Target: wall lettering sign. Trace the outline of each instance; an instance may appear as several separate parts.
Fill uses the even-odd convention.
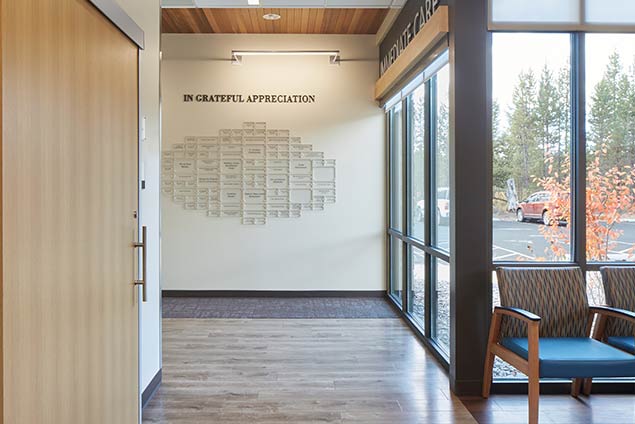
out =
[[[309,104],[315,103],[316,99],[316,95],[298,94],[252,94],[248,95],[240,94],[183,94],[183,102],[187,103],[191,102],[200,103],[264,103],[273,104],[277,103],[286,104],[296,103]]]
[[[326,205],[336,203],[336,165],[334,159],[325,159],[323,152],[314,152],[311,145],[302,144],[300,137],[292,137],[289,130],[268,129],[265,122],[245,122],[242,129],[220,129],[218,136],[202,137],[185,137],[183,143],[174,144],[171,149],[162,152],[162,193],[187,210],[202,210],[210,217],[240,217],[244,225],[266,224],[268,218],[299,218],[304,210],[323,211]]]
[[[409,0],[386,38],[382,44],[380,50],[381,55],[380,70],[380,77],[393,64],[410,42],[420,31],[431,18],[435,12],[442,3],[442,0]]]

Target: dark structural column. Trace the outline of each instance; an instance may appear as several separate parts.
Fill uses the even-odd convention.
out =
[[[491,312],[491,230],[492,226],[491,197],[491,98],[490,94],[491,40],[487,30],[487,0],[449,0],[450,24],[450,52],[451,74],[450,102],[451,244],[451,282],[450,307],[451,325],[450,382],[452,391],[459,395],[476,395],[480,393],[488,329]]]

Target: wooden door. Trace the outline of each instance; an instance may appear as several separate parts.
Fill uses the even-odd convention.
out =
[[[135,259],[132,245],[136,229],[138,130],[138,48],[85,0],[0,0],[2,47],[2,180],[3,388],[3,414],[5,424],[132,424],[138,421],[138,300],[133,286]]]

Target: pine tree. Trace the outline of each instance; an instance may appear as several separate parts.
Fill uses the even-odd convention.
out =
[[[539,130],[536,110],[537,104],[536,83],[534,73],[530,70],[521,73],[513,93],[512,109],[508,114],[509,128],[505,138],[508,149],[509,164],[511,175],[516,181],[518,194],[522,199],[538,189],[534,181],[536,175],[541,175],[543,171],[543,155],[538,137]]]
[[[571,116],[571,75],[570,66],[567,64],[559,70],[557,78],[557,96],[559,115],[560,139],[556,150],[554,153],[555,158],[554,165],[557,169],[563,169],[563,165],[569,162],[572,141],[571,132],[572,127]]]
[[[635,163],[635,141],[633,127],[633,81],[624,71],[620,56],[616,51],[610,55],[608,64],[602,79],[594,88],[589,120],[590,126],[588,134],[589,150],[593,152],[600,146],[604,146],[606,154],[600,167],[605,170],[615,166],[629,166]]]
[[[629,70],[629,72],[622,81],[621,90],[623,97],[622,106],[622,115],[625,139],[624,144],[629,157],[628,165],[635,166],[635,59]]]
[[[542,177],[547,174],[548,166],[547,158],[554,156],[554,152],[558,151],[560,147],[561,137],[561,129],[562,103],[559,98],[558,82],[554,77],[553,72],[545,65],[542,71],[539,83],[538,93],[535,111],[536,115],[537,129],[537,135],[543,155],[543,167],[540,174],[535,177]]]
[[[507,155],[507,145],[503,134],[501,134],[500,121],[500,106],[497,101],[493,101],[492,110],[492,127],[493,171],[493,185],[496,190],[504,191],[506,188],[507,180],[511,177]]]

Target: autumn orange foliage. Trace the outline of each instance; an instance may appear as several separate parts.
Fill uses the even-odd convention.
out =
[[[623,232],[615,227],[627,216],[635,214],[635,169],[629,166],[602,169],[602,159],[607,153],[607,149],[603,146],[587,156],[586,221],[586,233],[587,241],[586,252],[588,261],[633,260],[635,252],[635,245],[622,253],[626,257],[614,258],[609,257],[609,252],[617,250],[617,241]],[[541,227],[540,231],[549,243],[552,255],[558,260],[568,260],[570,233],[562,230],[561,225],[573,222],[571,215],[571,204],[570,190],[571,184],[569,159],[563,160],[561,170],[554,169],[554,158],[547,159],[548,165],[547,177],[535,179],[544,190],[553,193],[548,208],[550,215],[550,225]]]

